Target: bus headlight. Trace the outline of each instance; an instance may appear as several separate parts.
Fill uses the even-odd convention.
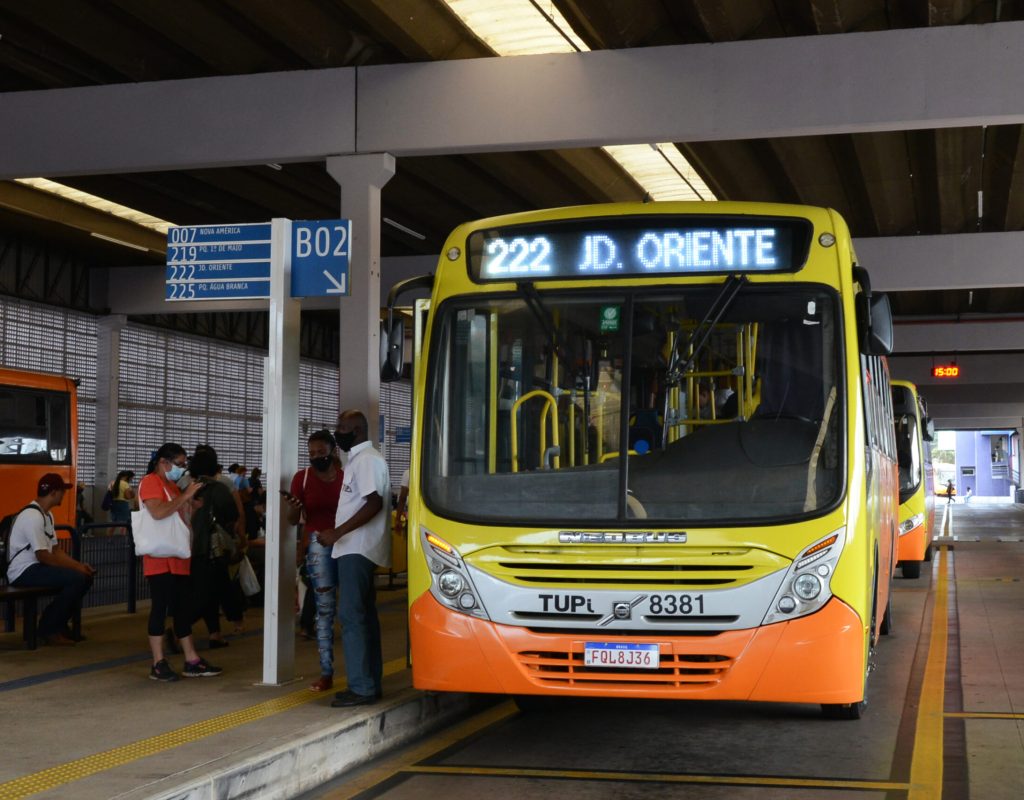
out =
[[[483,619],[489,619],[486,611],[479,599],[480,595],[473,583],[468,567],[455,548],[439,537],[421,528],[421,544],[431,575],[430,591],[436,600],[449,609]]]
[[[800,575],[794,580],[793,585],[794,592],[802,599],[808,601],[812,600],[820,594],[822,586],[816,575],[809,573],[805,573]]]
[[[763,620],[764,625],[798,618],[819,610],[832,596],[830,581],[842,552],[845,541],[845,528],[840,528],[829,535],[812,543],[802,551],[789,568]]]
[[[899,530],[900,536],[905,535],[924,523],[924,514],[916,514],[900,523]]]
[[[459,573],[451,569],[447,569],[438,576],[437,583],[438,587],[442,594],[449,598],[454,598],[462,592],[465,586],[465,582]]]

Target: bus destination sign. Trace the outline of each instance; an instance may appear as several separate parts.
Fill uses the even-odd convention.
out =
[[[622,217],[488,229],[471,233],[467,246],[471,276],[477,281],[602,278],[754,272],[791,272],[800,269],[806,261],[811,233],[810,221],[794,218],[732,217],[679,217],[656,215],[641,218]]]

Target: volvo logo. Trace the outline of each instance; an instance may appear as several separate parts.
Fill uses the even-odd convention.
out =
[[[687,534],[683,532],[637,531],[622,532],[618,531],[598,532],[576,531],[559,531],[559,542],[566,544],[614,543],[619,544],[682,544],[687,542]]]
[[[631,619],[632,610],[643,601],[647,599],[648,595],[642,594],[628,601],[614,601],[612,605],[612,612],[596,622],[597,626],[606,626],[616,620],[627,620]]]
[[[615,619],[624,620],[631,618],[631,605],[627,602],[616,602],[613,606],[613,615]]]

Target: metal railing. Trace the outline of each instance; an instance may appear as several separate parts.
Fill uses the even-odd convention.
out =
[[[61,539],[61,546],[75,559],[89,564],[96,569],[93,585],[83,600],[83,607],[93,607],[125,603],[128,613],[136,613],[137,600],[149,598],[149,587],[142,574],[142,560],[135,555],[130,523],[115,522],[81,524],[76,530],[63,525],[62,528],[71,532],[71,539]]]

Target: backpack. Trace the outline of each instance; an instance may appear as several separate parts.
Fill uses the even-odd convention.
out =
[[[108,511],[112,508],[113,498],[112,488],[108,488],[105,494],[102,499],[101,504],[101,509],[104,511]]]
[[[14,523],[20,514],[27,509],[34,508],[46,517],[44,513],[39,507],[30,504],[15,512],[7,515],[0,519],[0,580],[4,579],[10,562],[22,552],[31,547],[31,544],[27,544],[22,548],[8,557],[9,541],[13,528]]]

